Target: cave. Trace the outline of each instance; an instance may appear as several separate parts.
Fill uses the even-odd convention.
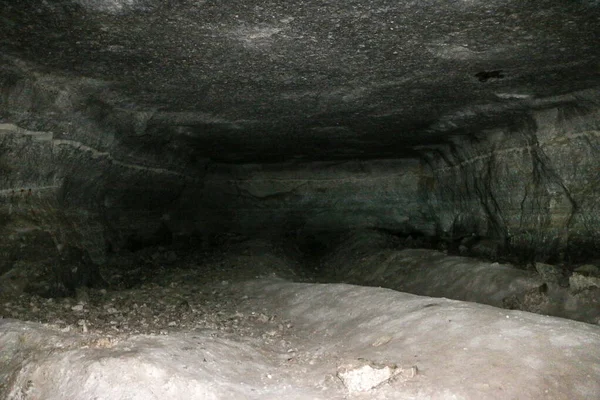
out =
[[[600,2],[593,0],[562,1],[472,0],[231,1],[197,0],[0,0],[0,398],[9,400],[296,399],[600,399]]]

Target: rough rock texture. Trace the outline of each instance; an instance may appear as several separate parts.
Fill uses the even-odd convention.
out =
[[[267,316],[259,312],[243,315],[236,308],[243,299],[233,285],[240,282],[260,278],[275,278],[300,281],[306,279],[305,272],[296,260],[271,243],[259,240],[247,240],[240,242],[231,240],[218,251],[209,253],[199,249],[193,252],[169,250],[161,247],[146,248],[137,252],[114,255],[99,269],[109,285],[94,288],[78,287],[73,295],[67,297],[47,296],[55,278],[50,268],[40,268],[39,262],[21,262],[9,273],[0,276],[0,318],[37,322],[50,325],[65,332],[81,332],[105,335],[164,334],[191,330],[212,329],[241,336],[249,336],[245,322],[258,321],[264,330],[275,334],[259,333],[269,340],[276,340],[285,329],[286,322],[271,315]],[[178,259],[171,262],[173,253]]]
[[[19,318],[47,319],[69,308],[68,326],[78,324],[87,306],[112,290],[129,290],[143,279],[161,279],[191,252],[202,252],[244,236],[285,239],[288,252],[318,255],[346,230],[373,228],[393,235],[364,245],[411,245],[495,260],[513,259],[530,269],[485,268],[491,263],[432,256],[433,269],[413,268],[412,281],[442,296],[443,277],[461,275],[452,289],[470,300],[597,322],[598,276],[588,273],[600,266],[599,64],[600,6],[599,1],[443,0],[262,1],[164,0],[0,0],[0,294],[3,310]],[[285,283],[250,285],[247,296],[263,296],[261,306],[301,320],[304,338],[333,335],[338,342],[324,346],[336,356],[350,342],[354,347],[350,362],[367,354],[365,365],[394,365],[412,372],[413,354],[426,353],[426,374],[417,375],[417,386],[393,379],[377,391],[380,398],[397,398],[395,389],[406,384],[408,397],[516,398],[598,398],[596,339],[596,328],[445,301],[415,300],[410,296],[341,286],[303,287]],[[62,387],[62,368],[82,353],[47,355],[40,370],[8,371],[6,378],[21,383],[10,395],[14,398],[78,398],[81,381],[104,373],[95,355],[114,367],[104,389],[113,390],[130,368],[142,374],[129,398],[163,398],[175,396],[168,382],[153,393],[147,383],[175,372],[181,385],[197,389],[201,397],[236,397],[245,390],[231,380],[242,372],[254,398],[320,398],[347,397],[335,375],[340,365],[332,355],[319,371],[310,369],[324,352],[320,342],[301,358],[289,357],[273,360],[239,338],[214,344],[215,354],[227,355],[228,346],[238,346],[239,357],[254,360],[242,366],[232,358],[217,366],[227,373],[220,393],[192,378],[179,360],[158,369],[150,358],[176,341],[149,340],[151,351],[129,363],[132,353],[124,346],[126,361],[98,352]],[[370,262],[366,271],[359,255],[350,253],[351,264],[330,266],[335,273],[350,267],[366,283],[395,278],[388,259],[377,259],[398,252],[364,247]],[[25,335],[7,333],[15,358],[45,356],[48,333]],[[185,302],[162,304],[161,291],[151,284],[141,293],[166,308],[148,326],[158,329],[174,313],[196,321]],[[235,253],[229,260],[242,268],[219,269],[212,263],[197,264],[193,278],[219,270],[247,280],[262,263],[243,268],[255,260]],[[224,321],[218,310],[238,303],[218,303],[219,291],[200,296],[189,281],[185,295],[210,302],[211,321],[235,328],[239,317]],[[94,309],[94,324],[129,327],[126,307],[116,312]],[[270,370],[290,360],[304,362],[296,373],[271,381]],[[214,382],[215,375],[201,360],[189,359],[201,363],[204,380]],[[440,352],[439,331],[454,343]],[[259,259],[284,271],[280,257]],[[532,267],[536,265],[548,273],[542,285]],[[420,311],[397,312],[413,299]],[[482,335],[465,344],[465,328]],[[383,354],[400,354],[399,360],[372,360]],[[505,317],[518,316],[527,322],[513,325]],[[152,309],[145,307],[136,316],[151,318]],[[250,254],[265,252],[263,245],[247,249]],[[362,313],[363,325],[357,326],[353,311]],[[374,327],[383,331],[365,343]],[[110,262],[124,260],[115,273]],[[57,378],[37,386],[44,375]],[[287,384],[303,390],[290,394]]]
[[[306,279],[307,273],[290,251],[264,241],[229,237],[220,252],[189,251],[158,246],[111,256],[101,270],[110,285],[106,288],[78,289],[75,297],[47,298],[12,286],[12,293],[4,290],[8,285],[23,282],[43,286],[47,276],[37,276],[36,263],[19,262],[18,269],[25,276],[0,276],[0,397],[15,400],[31,398],[81,400],[105,396],[115,399],[282,399],[346,399],[351,392],[356,399],[396,399],[403,395],[418,399],[457,397],[468,399],[502,399],[524,393],[527,399],[585,399],[598,397],[598,326],[446,299],[418,296],[387,290],[348,285],[291,283],[282,279]],[[412,265],[410,269],[426,268],[437,272],[437,281],[448,279],[453,268],[465,281],[480,281],[480,285],[464,287],[480,294],[490,287],[490,273],[500,294],[506,291],[518,292],[527,279],[508,280],[514,287],[502,288],[508,270],[454,256],[446,259],[439,253],[422,258],[424,265]],[[402,269],[386,263],[377,247],[389,249],[400,241],[397,237],[383,234],[364,236],[338,261],[353,266],[376,266],[378,277],[384,269],[387,282],[398,282]],[[530,278],[531,273],[515,270],[516,276]]]
[[[538,263],[538,271],[527,271],[510,264],[486,262],[466,257],[450,256],[439,251],[426,249],[402,249],[397,240],[385,233],[369,231],[361,231],[346,236],[319,261],[319,269],[325,281],[350,283],[384,287],[425,296],[442,297],[475,302],[510,309],[516,309],[573,319],[600,325],[600,286],[598,278],[585,277],[575,272],[570,278],[562,275],[563,270],[559,267]],[[556,272],[562,273],[559,281]]]
[[[281,233],[289,235],[295,239],[306,232],[339,231],[360,227],[379,227],[401,232],[410,232],[410,227],[425,225],[418,201],[418,183],[421,167],[417,159],[397,160],[329,162],[309,163],[304,162],[272,164],[219,165],[207,171],[202,190],[192,195],[183,195],[182,199],[189,199],[189,204],[179,205],[180,209],[196,208],[197,229],[216,231],[226,228],[246,234],[270,235]]]
[[[600,186],[600,161],[597,156],[600,145],[600,119],[597,107],[589,107],[585,104],[597,104],[597,99],[588,92],[570,96],[574,104],[532,112],[517,123],[480,132],[424,152],[433,173],[428,187],[422,189],[431,209],[429,214],[437,219],[436,227],[439,233],[458,238],[473,233],[500,239],[506,250],[520,253],[530,261],[541,260],[570,261],[597,254],[600,237],[598,213]]]
[[[520,0],[500,1],[355,1],[348,3],[305,1],[292,5],[270,0],[266,2],[231,1],[225,6],[215,1],[89,0],[47,2],[3,0],[0,45],[6,56],[27,62],[31,75],[46,70],[59,71],[64,78],[82,80],[89,95],[100,94],[101,101],[133,115],[138,134],[150,134],[149,140],[159,143],[166,134],[189,138],[198,155],[223,160],[271,160],[299,156],[307,158],[392,157],[411,152],[410,145],[443,138],[456,127],[475,126],[502,120],[550,96],[598,86],[597,47],[599,6],[596,1],[567,2],[551,0],[525,4]]]
[[[0,356],[7,362],[0,365],[0,394],[12,399],[80,400],[106,397],[117,400],[202,399],[345,399],[349,398],[391,400],[405,397],[419,400],[459,398],[467,400],[511,398],[573,400],[595,399],[600,395],[600,328],[586,324],[516,311],[508,311],[478,304],[417,296],[388,290],[347,285],[314,285],[264,279],[234,286],[230,289],[238,294],[234,308],[227,307],[220,319],[229,327],[237,327],[245,336],[203,327],[179,332],[134,336],[62,332],[53,327],[5,319],[0,321]],[[360,364],[381,368],[394,369],[395,377],[377,386],[372,377],[353,377],[354,386],[344,386],[338,374]],[[289,326],[270,335],[271,321],[252,316],[260,314],[288,320]]]
[[[143,247],[144,243],[156,244],[171,240],[170,233],[161,219],[166,209],[181,190],[184,180],[175,178],[167,171],[138,164],[121,162],[113,158],[107,149],[94,149],[74,139],[61,139],[61,135],[50,131],[31,131],[22,129],[12,124],[0,124],[0,160],[3,166],[3,172],[0,176],[0,250],[0,274],[9,269],[18,261],[31,261],[35,259],[46,264],[55,264],[68,257],[67,249],[76,248],[89,255],[91,262],[100,263],[105,260],[107,251],[126,246],[132,248]]]
[[[0,252],[14,262],[21,240],[44,242],[49,254],[66,243],[87,251],[94,262],[101,263],[107,252],[199,237],[205,241],[215,232],[285,232],[305,228],[379,227],[405,233],[414,231],[454,241],[473,233],[501,241],[497,249],[484,245],[479,251],[490,258],[509,251],[526,261],[591,261],[597,255],[599,235],[596,229],[598,166],[598,67],[599,5],[594,1],[565,2],[549,0],[528,4],[518,1],[357,1],[343,4],[305,1],[293,6],[274,2],[232,1],[225,6],[211,1],[87,0],[49,2],[1,0],[0,29],[0,216],[13,222],[2,225]],[[22,204],[28,197],[35,198],[27,210]],[[19,201],[19,210],[13,212],[9,203]]]

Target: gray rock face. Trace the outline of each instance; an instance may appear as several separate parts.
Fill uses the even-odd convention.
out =
[[[431,209],[430,215],[435,216],[438,231],[454,235],[476,232],[503,240],[507,249],[520,253],[525,257],[565,261],[565,256],[580,257],[586,248],[594,247],[599,238],[598,209],[600,202],[600,162],[596,154],[600,146],[599,111],[570,106],[534,112],[517,126],[495,129],[455,141],[451,144],[426,151],[432,174],[429,188],[423,191]]]
[[[107,252],[168,243],[193,234],[206,239],[219,232],[297,236],[299,231],[332,231],[368,227],[438,237],[451,244],[473,234],[490,241],[461,247],[463,252],[494,258],[509,251],[526,261],[562,261],[596,257],[598,242],[598,132],[599,86],[597,42],[600,10],[597,2],[544,2],[529,6],[517,1],[423,2],[383,0],[325,4],[309,1],[293,7],[277,2],[232,1],[225,8],[209,2],[136,0],[71,0],[58,3],[0,0],[0,255],[0,271],[6,271],[28,252],[21,250],[39,242],[39,257],[57,256],[65,244],[86,250],[94,262],[101,263]]]
[[[419,164],[417,160],[382,160],[370,162],[350,161],[346,162],[290,163],[270,165],[219,166],[206,173],[203,189],[196,195],[187,194],[181,197],[195,202],[197,225],[209,231],[218,231],[226,228],[246,234],[265,234],[282,233],[295,236],[307,231],[341,231],[358,227],[378,227],[398,231],[405,231],[412,225],[425,226],[417,199]],[[184,205],[178,209],[189,209],[191,205]],[[175,216],[173,220],[182,220]]]
[[[568,280],[565,274],[563,269],[557,266],[537,262],[535,264],[535,268],[538,273],[541,277],[545,283],[552,285],[557,285],[565,287],[569,286]]]
[[[573,319],[593,324],[600,324],[600,279],[574,273],[570,278],[565,277],[559,267],[536,262],[537,272],[520,269],[510,264],[492,263],[465,257],[450,256],[438,251],[426,249],[403,249],[393,245],[393,241],[388,234],[366,230],[348,235],[335,246],[320,262],[327,281],[362,284],[384,287],[424,296],[440,297],[487,304],[497,307],[520,310]]]

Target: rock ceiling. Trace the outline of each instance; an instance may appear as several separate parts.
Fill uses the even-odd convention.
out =
[[[216,158],[219,152],[234,160],[268,159],[280,157],[319,158],[395,157],[405,155],[416,145],[439,142],[452,133],[466,132],[509,122],[531,108],[541,108],[557,103],[575,101],[574,92],[596,90],[600,83],[600,5],[597,1],[445,0],[272,1],[234,0],[225,2],[206,0],[69,0],[25,1],[1,0],[0,49],[4,71],[26,63],[28,74],[43,73],[69,80],[84,79],[79,89],[84,98],[102,102],[115,109],[132,111],[146,122],[141,135],[183,135],[200,154]]]

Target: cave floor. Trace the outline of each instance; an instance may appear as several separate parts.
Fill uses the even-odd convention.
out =
[[[74,298],[46,298],[30,294],[1,299],[0,340],[1,345],[0,394],[9,399],[334,399],[508,399],[585,399],[600,398],[600,326],[453,300],[412,295],[386,289],[340,284],[320,284],[283,251],[258,242],[238,243],[211,255],[200,252],[183,256],[167,249],[155,249],[116,257],[102,271],[112,288],[79,290]]]
[[[75,296],[58,298],[25,293],[17,297],[9,294],[0,297],[4,317],[49,324],[64,332],[77,331],[120,337],[137,334],[167,334],[184,330],[212,329],[225,333],[233,333],[252,336],[272,326],[276,328],[283,323],[275,317],[257,313],[245,315],[239,312],[243,299],[234,283],[258,278],[277,277],[303,281],[294,270],[292,260],[284,261],[264,248],[265,242],[254,243],[248,242],[234,248],[226,248],[210,254],[200,251],[187,254],[183,257],[174,257],[175,252],[161,247],[154,247],[135,253],[124,253],[113,257],[110,262],[102,267],[102,274],[109,283],[109,289],[77,289]]]

